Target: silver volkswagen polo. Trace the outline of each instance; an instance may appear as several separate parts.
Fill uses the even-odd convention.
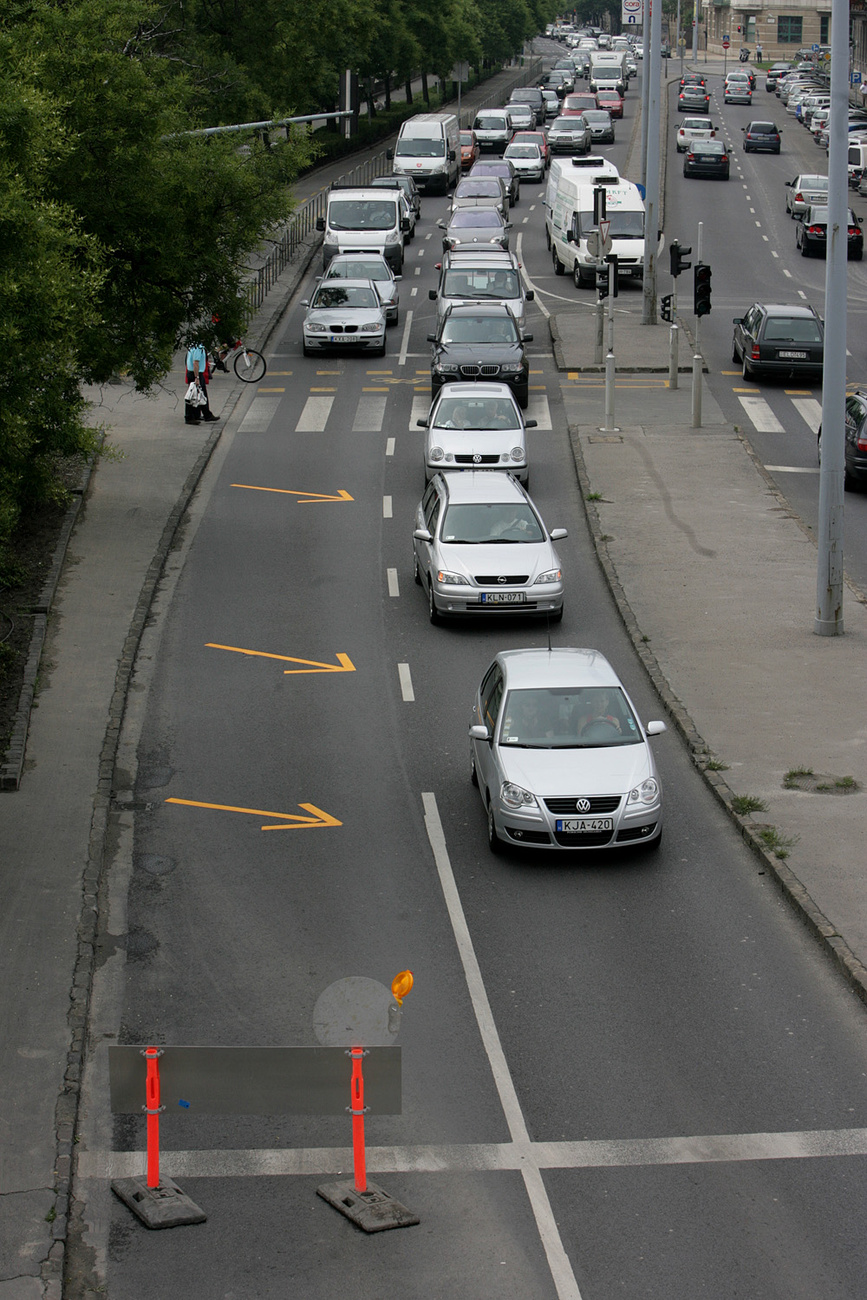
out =
[[[476,693],[470,729],[472,780],[478,786],[487,817],[489,846],[496,854],[507,844],[543,849],[601,849],[643,844],[659,846],[663,823],[662,790],[648,738],[667,730],[661,720],[642,724],[617,674],[603,655],[594,649],[557,648],[502,651],[488,668]]]

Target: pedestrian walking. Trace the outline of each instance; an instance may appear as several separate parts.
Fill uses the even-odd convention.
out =
[[[210,379],[210,372],[206,348],[201,343],[192,343],[186,353],[185,376],[187,385],[194,383],[204,397],[204,402],[195,407],[190,403],[185,403],[185,423],[197,423],[201,421],[214,421],[219,418],[211,412],[208,397],[208,386]]]

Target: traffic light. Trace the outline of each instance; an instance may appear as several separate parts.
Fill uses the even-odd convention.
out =
[[[673,295],[666,295],[661,298],[660,309],[660,315],[663,321],[671,322],[673,318],[672,306],[673,300]]]
[[[609,254],[605,260],[605,264],[597,264],[597,287],[600,300],[609,297],[609,266],[613,264],[613,294],[615,298],[619,295],[618,274],[618,255]]]
[[[692,253],[692,248],[681,246],[678,240],[673,240],[670,246],[670,272],[673,277],[677,277],[683,271],[691,267],[693,264],[685,259]]]
[[[699,317],[711,313],[711,283],[712,273],[711,268],[708,264],[696,263],[694,270],[694,314]]]
[[[606,219],[607,215],[607,188],[603,185],[594,187],[594,195],[593,222],[594,226],[598,228],[600,221]]]

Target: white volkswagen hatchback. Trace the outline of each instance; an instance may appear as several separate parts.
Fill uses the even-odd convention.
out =
[[[543,849],[597,849],[660,844],[663,821],[662,790],[648,738],[667,730],[663,721],[652,721],[643,726],[616,672],[602,654],[592,649],[560,648],[501,651],[485,674],[476,694],[470,728],[472,780],[477,784],[486,813],[490,849],[497,854],[507,844]]]
[[[525,429],[538,426],[534,419],[525,420],[508,384],[477,382],[444,384],[434,400],[428,417],[417,420],[418,426],[427,429],[424,448],[425,477],[427,482],[439,471],[506,470],[527,486],[529,476]]]

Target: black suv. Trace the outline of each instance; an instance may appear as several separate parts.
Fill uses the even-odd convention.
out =
[[[858,487],[867,486],[867,389],[860,388],[846,394],[844,437],[844,489],[850,491]],[[818,455],[820,465],[822,456],[822,430],[821,425],[818,432]]]
[[[428,341],[432,343],[431,378],[433,397],[444,383],[477,380],[504,382],[510,385],[521,408],[526,410],[529,400],[529,363],[523,344],[532,340],[532,334],[522,332],[509,309],[503,304],[450,306],[444,313],[437,333],[428,335]]]

